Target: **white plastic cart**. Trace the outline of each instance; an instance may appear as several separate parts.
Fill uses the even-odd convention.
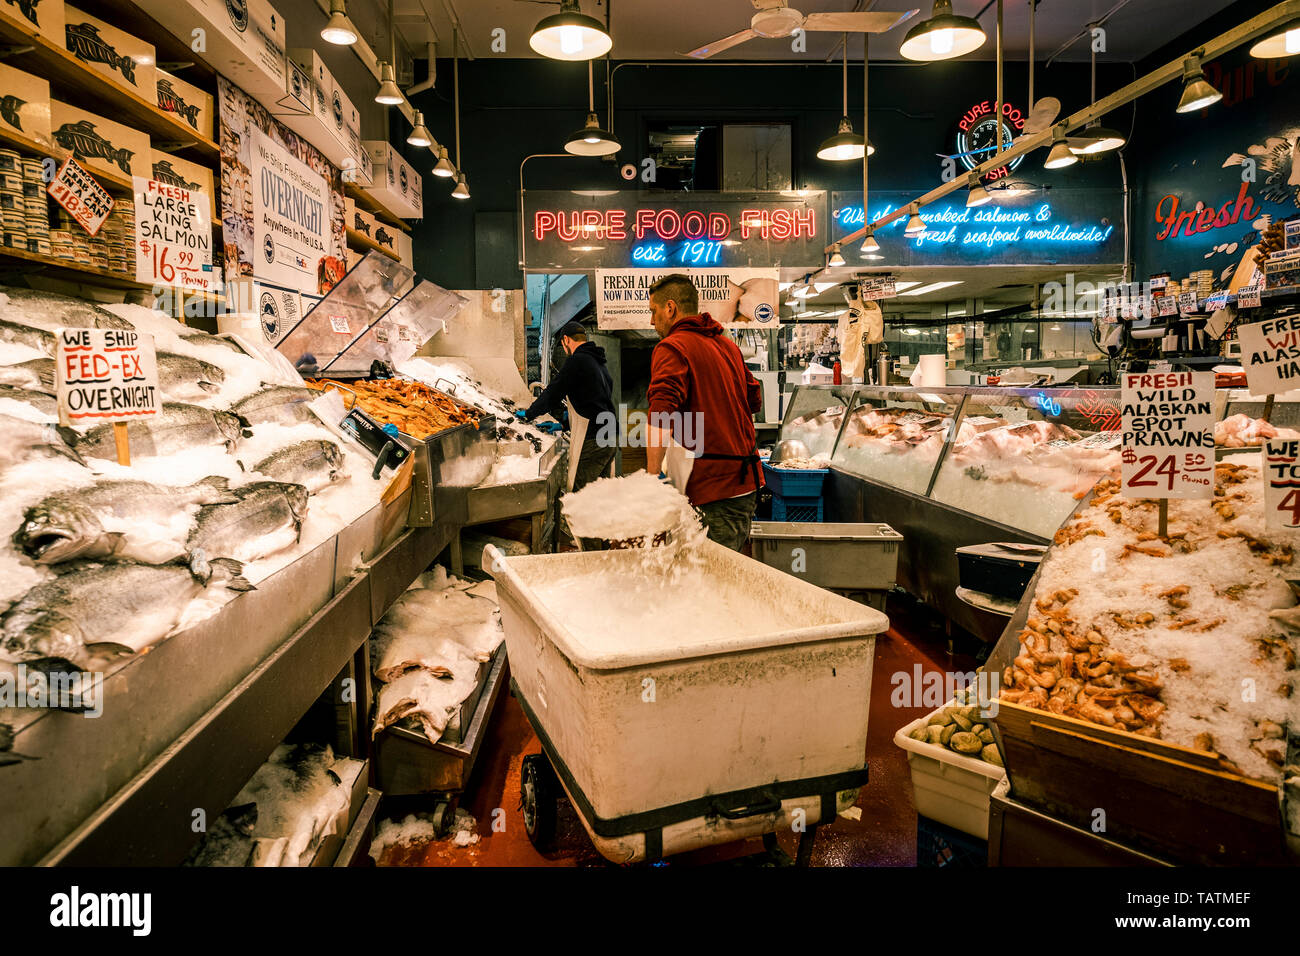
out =
[[[521,784],[526,826],[532,842],[545,850],[554,834],[557,796],[566,793],[600,854],[625,864],[761,835],[772,848],[775,833],[787,828],[802,833],[797,861],[807,864],[817,827],[853,804],[867,777],[865,753],[875,635],[889,627],[884,615],[708,541],[704,543],[702,575],[711,593],[725,593],[757,605],[772,630],[741,634],[683,633],[653,649],[594,650],[565,626],[562,608],[547,607],[538,592],[545,584],[574,577],[593,577],[593,600],[599,597],[598,575],[641,573],[637,551],[611,551],[507,557],[489,545],[482,562],[495,576],[515,694],[542,743],[543,753],[525,758]]]

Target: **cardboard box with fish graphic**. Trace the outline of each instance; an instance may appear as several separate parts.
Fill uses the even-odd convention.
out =
[[[367,238],[374,241],[378,223],[374,216],[369,212],[354,205],[346,221],[347,228],[355,232],[362,234]]]
[[[364,144],[374,167],[374,182],[365,190],[401,218],[422,218],[422,190],[418,184],[421,176],[397,151],[392,145],[384,141],[366,140]]]
[[[72,152],[80,162],[89,169],[128,179],[133,176],[152,178],[150,138],[147,134],[89,112],[82,108],[57,100],[51,100],[51,116],[52,138],[57,145]]]
[[[160,151],[151,149],[151,178],[165,184],[203,192],[209,196],[212,210],[213,222],[217,221],[217,196],[214,189],[214,179],[212,170],[203,166]]]
[[[59,48],[65,48],[65,33],[64,4],[58,0],[5,0],[0,5],[0,17],[11,21],[24,29],[37,33]]]
[[[310,114],[299,113],[279,116],[283,122],[314,145],[358,185],[368,185],[371,180],[370,162],[360,146],[358,113],[317,52],[310,48],[293,48],[288,51],[287,84],[285,104],[310,110]]]
[[[0,63],[0,129],[7,129],[39,144],[47,146],[52,144],[50,117],[50,88],[46,80]]]
[[[160,69],[156,69],[156,101],[159,109],[174,114],[203,137],[209,139],[213,138],[213,123],[214,97],[203,90]]]
[[[87,14],[69,4],[64,9],[65,27],[64,45],[71,55],[88,67],[100,73],[113,83],[131,91],[150,104],[154,103],[156,98],[155,67],[155,50],[154,46],[112,25]]]

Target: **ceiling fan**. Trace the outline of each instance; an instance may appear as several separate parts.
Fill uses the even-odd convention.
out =
[[[796,30],[835,32],[884,33],[918,13],[917,8],[904,12],[838,12],[804,14],[788,5],[782,0],[750,0],[758,12],[752,18],[749,28],[691,51],[685,55],[699,59],[703,59],[755,38],[783,38],[791,36]]]

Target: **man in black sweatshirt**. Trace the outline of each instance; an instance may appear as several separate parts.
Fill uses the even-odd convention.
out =
[[[557,332],[562,347],[568,357],[547,386],[522,416],[528,421],[548,412],[557,420],[562,420],[563,399],[568,398],[577,414],[589,420],[581,450],[571,449],[570,454],[580,454],[573,489],[577,491],[595,479],[606,475],[617,451],[617,417],[612,398],[612,379],[607,369],[604,349],[589,341],[584,327],[578,321],[570,321]]]

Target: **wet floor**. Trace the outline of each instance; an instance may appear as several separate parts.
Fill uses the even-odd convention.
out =
[[[912,676],[918,663],[924,673],[974,670],[976,642],[959,641],[959,653],[951,654],[940,622],[904,597],[886,607],[892,627],[877,639],[867,743],[868,783],[862,788],[856,806],[860,819],[842,817],[818,830],[811,863],[815,866],[916,866],[917,821],[906,755],[892,740],[896,731],[931,708],[895,705],[893,675],[902,672]],[[562,798],[554,850],[542,855],[528,840],[520,807],[520,771],[523,757],[542,750],[517,701],[503,691],[461,807],[474,815],[479,842],[461,848],[446,838],[422,845],[388,848],[380,859],[383,864],[405,866],[605,866],[567,800]],[[685,866],[723,862],[759,853],[764,847],[759,839],[669,857],[666,866]],[[780,837],[781,848],[792,857],[796,851],[797,835],[788,832]]]

